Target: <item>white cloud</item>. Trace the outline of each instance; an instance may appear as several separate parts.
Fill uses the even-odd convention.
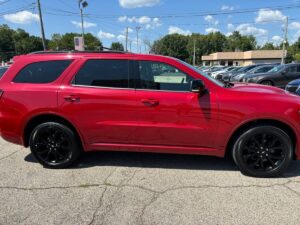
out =
[[[281,11],[277,10],[264,9],[260,9],[258,13],[258,15],[255,20],[256,23],[274,22],[282,21],[286,18],[282,13]]]
[[[84,27],[85,28],[89,28],[98,26],[97,25],[97,24],[84,21],[83,25]],[[81,22],[73,21],[70,22],[78,28],[81,28],[82,26]]]
[[[258,28],[250,24],[242,24],[233,29],[236,31],[238,31],[243,35],[253,35],[258,37],[261,36],[266,36],[268,33],[268,31],[264,29],[260,28]],[[235,27],[232,24],[231,28]]]
[[[111,33],[105,32],[104,33],[101,29],[98,33],[98,37],[101,39],[111,39],[115,38],[115,35]]]
[[[171,34],[175,34],[175,33],[183,35],[187,36],[185,35],[189,35],[192,33],[188,30],[184,30],[178,27],[174,26],[170,26],[168,29],[168,33]]]
[[[206,29],[205,28],[206,33],[214,33],[220,31],[218,29],[211,27]]]
[[[128,33],[132,33],[134,30],[132,28],[128,27]],[[126,28],[122,30],[122,33],[125,34],[126,32]]]
[[[279,45],[281,42],[282,44],[283,38],[279,36],[273,36],[272,38],[272,42],[277,45]]]
[[[151,18],[147,16],[143,16],[137,19],[137,21],[138,23],[143,24],[147,24],[151,22]]]
[[[300,30],[300,22],[292,22],[291,24],[290,22],[289,28],[295,30]]]
[[[230,23],[230,24],[227,25],[228,30],[230,31],[234,31],[235,27],[234,25]]]
[[[151,7],[155,5],[159,4],[160,0],[119,0],[119,3],[121,7],[126,8],[134,8],[147,7]]]
[[[124,35],[118,35],[117,38],[119,41],[122,41],[126,40],[126,36]]]
[[[4,19],[12,23],[23,24],[29,24],[33,22],[39,21],[39,17],[38,14],[34,14],[28,11],[22,11],[15,13],[11,14],[7,14],[3,16]]]
[[[161,26],[162,24],[159,18],[153,18],[153,19],[147,16],[135,17],[136,16],[132,17],[123,16],[118,18],[118,21],[122,22],[126,22],[127,21],[131,23],[137,23],[145,26],[146,29],[153,29]]]
[[[235,7],[234,6],[224,5],[221,7],[222,12],[223,11],[231,11],[235,9]]]
[[[119,22],[126,22],[127,18],[127,16],[120,16],[118,19]]]
[[[213,17],[214,16],[208,15],[204,17],[204,20],[211,24],[216,25],[220,24],[218,23],[220,22]]]

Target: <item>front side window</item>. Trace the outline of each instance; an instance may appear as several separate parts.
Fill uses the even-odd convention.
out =
[[[64,72],[67,67],[71,64],[72,60],[58,60],[54,61],[44,61],[40,62],[32,63],[24,67],[16,76],[13,81],[16,83],[50,83],[54,81]]]
[[[129,88],[129,60],[110,60],[106,59],[102,60],[94,60],[88,60],[81,68],[76,75],[72,83],[76,85],[93,86],[104,87]]]
[[[137,88],[146,89],[159,90],[182,91],[190,91],[190,84],[193,79],[194,78],[188,75],[176,68],[170,65],[163,63],[159,62],[145,61],[139,61],[138,63],[140,79],[137,85]]]

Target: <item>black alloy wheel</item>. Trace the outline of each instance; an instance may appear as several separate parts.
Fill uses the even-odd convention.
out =
[[[43,166],[51,168],[64,168],[72,164],[79,156],[81,152],[81,146],[79,141],[74,132],[68,127],[62,124],[57,123],[53,122],[48,122],[39,125],[32,131],[29,142],[30,148],[33,154],[36,158]]]
[[[233,157],[235,162],[240,169],[242,173],[252,176],[259,177],[272,177],[280,175],[286,168],[290,163],[292,159],[293,153],[293,147],[292,142],[288,135],[282,130],[276,127],[272,126],[258,126],[250,129],[243,133],[237,140],[234,145],[233,150]]]

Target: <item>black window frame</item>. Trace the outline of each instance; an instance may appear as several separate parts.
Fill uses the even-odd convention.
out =
[[[135,89],[135,81],[133,78],[132,71],[133,73],[134,67],[134,61],[130,59],[124,58],[90,58],[86,60],[85,60],[76,72],[69,83],[73,86],[83,87],[94,88],[99,88],[116,89]],[[128,63],[128,87],[118,87],[100,86],[94,85],[76,84],[75,81],[76,77],[80,71],[85,65],[88,61],[100,61],[102,60],[112,60],[110,61],[116,60],[120,60],[127,61]]]
[[[32,62],[27,64],[18,71],[12,80],[13,83],[20,84],[35,84],[39,85],[46,84],[50,84],[57,81],[65,72],[71,66],[74,61],[74,59],[56,59],[54,60],[47,60]],[[63,62],[61,61],[69,62],[69,63],[61,72],[55,79],[48,82],[32,82],[18,81],[16,80],[21,73],[22,72],[27,68],[32,65],[40,63],[55,62]]]
[[[142,60],[136,59],[135,62],[134,67],[134,71],[135,89],[138,90],[154,91],[163,92],[178,92],[187,93],[191,91],[189,90],[167,90],[151,89],[143,88],[139,86],[140,84],[141,79],[139,67],[139,62],[144,61],[142,62],[159,63],[165,64],[174,68],[178,70],[184,74],[188,76],[192,79],[195,80],[196,78],[184,71],[183,71],[177,67],[173,65],[166,62],[151,60],[146,60],[140,59]]]

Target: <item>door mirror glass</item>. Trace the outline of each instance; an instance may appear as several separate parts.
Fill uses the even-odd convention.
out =
[[[205,85],[203,81],[199,79],[195,79],[197,80],[193,80],[191,83],[191,86],[190,91],[193,92],[202,94],[205,93],[206,90]]]

